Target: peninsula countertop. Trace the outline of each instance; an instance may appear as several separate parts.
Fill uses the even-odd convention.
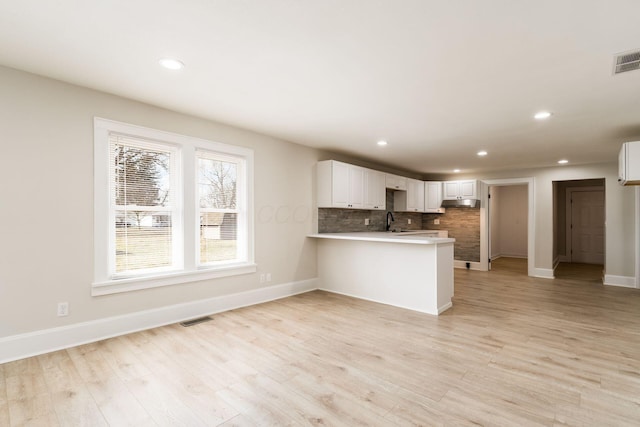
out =
[[[376,242],[397,243],[412,244],[433,245],[449,243],[455,243],[455,238],[434,237],[429,235],[437,231],[425,230],[420,231],[392,232],[356,232],[334,233],[320,233],[308,235],[308,237],[314,238],[343,240],[366,241]]]

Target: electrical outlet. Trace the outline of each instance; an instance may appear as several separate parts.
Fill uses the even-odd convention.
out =
[[[69,303],[67,302],[60,302],[59,304],[58,302],[57,312],[57,316],[67,316],[69,313]]]
[[[364,221],[365,226],[366,225],[369,225],[370,223],[369,217],[368,219],[367,217]]]
[[[265,274],[263,273],[261,274],[260,275],[260,283],[265,283]]]
[[[440,220],[438,219],[434,219],[434,225],[438,225],[440,224]]]
[[[267,282],[271,282],[272,279],[271,274],[272,273],[266,273],[266,280]]]
[[[413,222],[412,221],[411,219],[408,219],[408,223],[409,225]]]

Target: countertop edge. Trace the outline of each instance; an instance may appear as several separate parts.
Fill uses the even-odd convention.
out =
[[[370,233],[363,233],[363,235],[359,236],[355,233],[318,233],[307,235],[307,237],[314,238],[341,240],[362,241],[366,241],[388,243],[413,244],[432,245],[454,243],[456,239],[452,238],[426,237],[418,238],[419,234],[405,235],[381,236],[371,236]]]

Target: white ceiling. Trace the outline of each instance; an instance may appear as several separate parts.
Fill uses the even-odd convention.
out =
[[[556,161],[565,157],[573,164],[615,161],[621,142],[640,139],[640,70],[612,76],[613,54],[640,48],[640,0],[207,0],[0,0],[0,64],[257,131],[306,145],[352,154],[372,161],[421,173],[447,173],[457,167],[467,172],[557,165]],[[160,68],[158,60],[169,55],[185,62],[185,69],[177,73]],[[545,109],[554,113],[546,122],[534,121],[533,113]],[[382,149],[374,143],[385,138],[390,144]],[[475,153],[484,148],[490,155],[479,159]]]

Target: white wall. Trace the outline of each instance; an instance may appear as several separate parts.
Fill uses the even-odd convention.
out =
[[[508,186],[497,186],[491,187],[491,209],[492,221],[491,225],[492,229],[492,257],[496,256],[519,257],[527,258],[527,233],[528,189],[527,185],[512,185]]]
[[[210,298],[260,288],[259,272],[271,272],[273,280],[269,285],[283,284],[317,277],[315,243],[305,237],[313,228],[315,198],[313,170],[320,153],[316,150],[247,131],[18,71],[0,67],[0,110],[2,137],[0,190],[0,338],[18,334]],[[93,120],[96,116],[255,149],[255,242],[258,273],[101,297],[90,297],[90,287],[93,277]],[[69,301],[71,311],[68,317],[56,317],[57,302]]]
[[[449,179],[470,179],[474,178],[484,180],[533,177],[535,181],[534,186],[535,268],[553,272],[554,248],[554,236],[553,231],[554,215],[553,206],[554,202],[553,181],[605,178],[605,202],[606,220],[605,267],[607,275],[631,278],[635,277],[635,203],[633,187],[620,186],[617,182],[617,159],[611,159],[610,163],[591,165],[562,166],[514,171],[500,171],[475,175],[456,176]]]

